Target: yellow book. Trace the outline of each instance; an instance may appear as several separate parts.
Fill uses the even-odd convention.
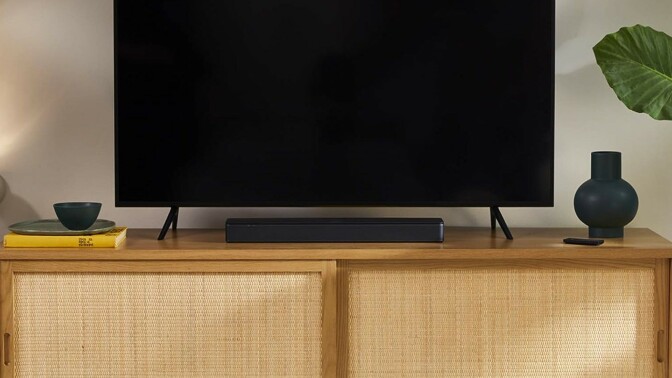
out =
[[[127,227],[117,227],[105,233],[92,235],[30,235],[18,234],[11,232],[4,236],[4,247],[9,248],[17,247],[50,248],[113,248],[118,246],[126,237]]]

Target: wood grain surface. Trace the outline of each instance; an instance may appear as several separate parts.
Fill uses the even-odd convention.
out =
[[[128,239],[117,249],[62,249],[6,248],[0,249],[0,260],[434,260],[467,259],[628,259],[654,258],[672,258],[672,243],[648,229],[626,228],[624,238],[606,239],[603,245],[595,247],[563,244],[562,240],[567,237],[587,237],[585,228],[526,228],[512,229],[515,240],[507,240],[499,230],[493,231],[487,228],[458,228],[446,228],[444,243],[226,243],[224,231],[211,229],[183,229],[169,232],[164,241],[156,240],[158,229],[132,229],[128,231]]]

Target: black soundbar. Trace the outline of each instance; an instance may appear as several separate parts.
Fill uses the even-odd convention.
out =
[[[442,242],[444,237],[444,221],[440,218],[231,218],[226,221],[226,242],[233,242],[348,242]]]

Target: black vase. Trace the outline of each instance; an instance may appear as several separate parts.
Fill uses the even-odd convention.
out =
[[[635,217],[638,207],[638,197],[636,192],[630,184],[621,178],[621,153],[610,151],[591,152],[591,179],[582,184],[578,189],[574,198],[574,207],[577,215],[582,222],[589,226],[589,237],[600,238],[614,238],[623,237],[624,227]]]

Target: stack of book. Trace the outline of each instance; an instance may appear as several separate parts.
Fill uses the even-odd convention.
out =
[[[126,238],[127,227],[116,227],[105,233],[90,235],[36,235],[18,234],[10,232],[4,236],[4,247],[9,248],[18,247],[43,248],[113,248],[119,246],[122,241]]]

